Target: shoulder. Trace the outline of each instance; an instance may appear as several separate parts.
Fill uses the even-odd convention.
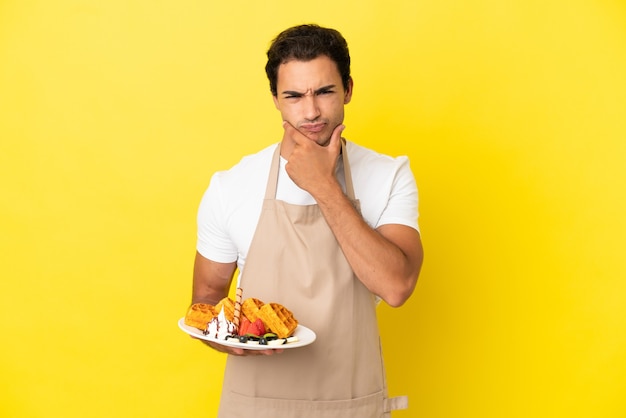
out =
[[[201,201],[201,212],[208,208],[221,208],[227,212],[231,209],[247,205],[250,199],[255,199],[262,198],[265,189],[263,186],[267,181],[273,153],[276,148],[277,144],[274,144],[258,152],[244,157],[236,164],[227,170],[215,172],[212,176],[208,187],[205,191]]]
[[[402,156],[394,157],[377,152],[373,150],[357,144],[353,142],[348,141],[346,145],[351,169],[355,176],[363,177],[386,176],[393,177],[399,173],[411,174],[409,160],[407,156]]]
[[[347,153],[353,180],[355,195],[360,202],[363,216],[369,225],[375,228],[385,224],[403,224],[417,229],[417,207],[418,201],[417,188],[414,176],[410,168],[408,156],[394,157],[385,155],[359,145],[348,142],[347,147]]]
[[[245,156],[236,164],[228,170],[220,171],[216,172],[212,177],[211,182],[219,182],[223,185],[228,187],[248,184],[252,180],[262,178],[262,175],[269,173],[270,164],[274,152],[278,144],[273,144],[256,153]]]

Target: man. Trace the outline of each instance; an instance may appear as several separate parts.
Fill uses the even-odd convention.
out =
[[[388,399],[375,310],[377,297],[395,307],[403,304],[413,292],[422,263],[423,253],[417,225],[417,188],[406,157],[396,159],[378,154],[342,139],[344,107],[351,100],[353,89],[347,43],[338,31],[313,25],[302,25],[285,30],[273,42],[269,50],[266,68],[274,103],[282,116],[284,132],[281,142],[245,158],[232,169],[214,175],[199,208],[197,254],[195,259],[192,303],[216,303],[228,294],[235,269],[239,267],[244,296],[285,305],[301,323],[318,334],[314,344],[294,349],[255,351],[227,347],[207,342],[214,349],[228,353],[220,410],[220,417],[383,417],[401,406],[403,399]]]

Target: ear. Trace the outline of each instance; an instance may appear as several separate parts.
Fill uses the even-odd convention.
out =
[[[352,77],[350,77],[350,78],[348,81],[348,86],[345,92],[344,99],[344,104],[348,104],[351,100],[352,95],[353,91],[353,85],[354,85]]]
[[[272,95],[273,101],[276,108],[276,109],[280,110],[277,96],[276,95]]]

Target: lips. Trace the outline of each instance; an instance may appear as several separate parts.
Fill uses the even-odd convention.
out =
[[[307,132],[312,133],[318,133],[322,131],[325,128],[326,124],[324,123],[316,123],[314,124],[304,124],[300,125],[300,129]]]

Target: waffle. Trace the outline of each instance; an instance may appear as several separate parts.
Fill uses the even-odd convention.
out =
[[[201,303],[197,303],[191,305],[186,314],[184,321],[185,324],[202,330],[206,330],[208,322],[219,313],[213,305]]]
[[[279,338],[285,338],[290,337],[298,324],[298,322],[294,317],[291,311],[277,303],[270,303],[262,306],[258,314],[265,326],[275,333],[276,333]]]
[[[243,301],[242,308],[242,312],[245,316],[251,323],[255,322],[259,315],[259,309],[265,304],[261,300],[254,298],[249,298]]]
[[[218,314],[219,314],[223,307],[226,320],[230,321],[232,322],[234,318],[234,312],[235,310],[234,301],[228,297],[226,297],[221,300],[218,303],[215,307],[216,310]]]

